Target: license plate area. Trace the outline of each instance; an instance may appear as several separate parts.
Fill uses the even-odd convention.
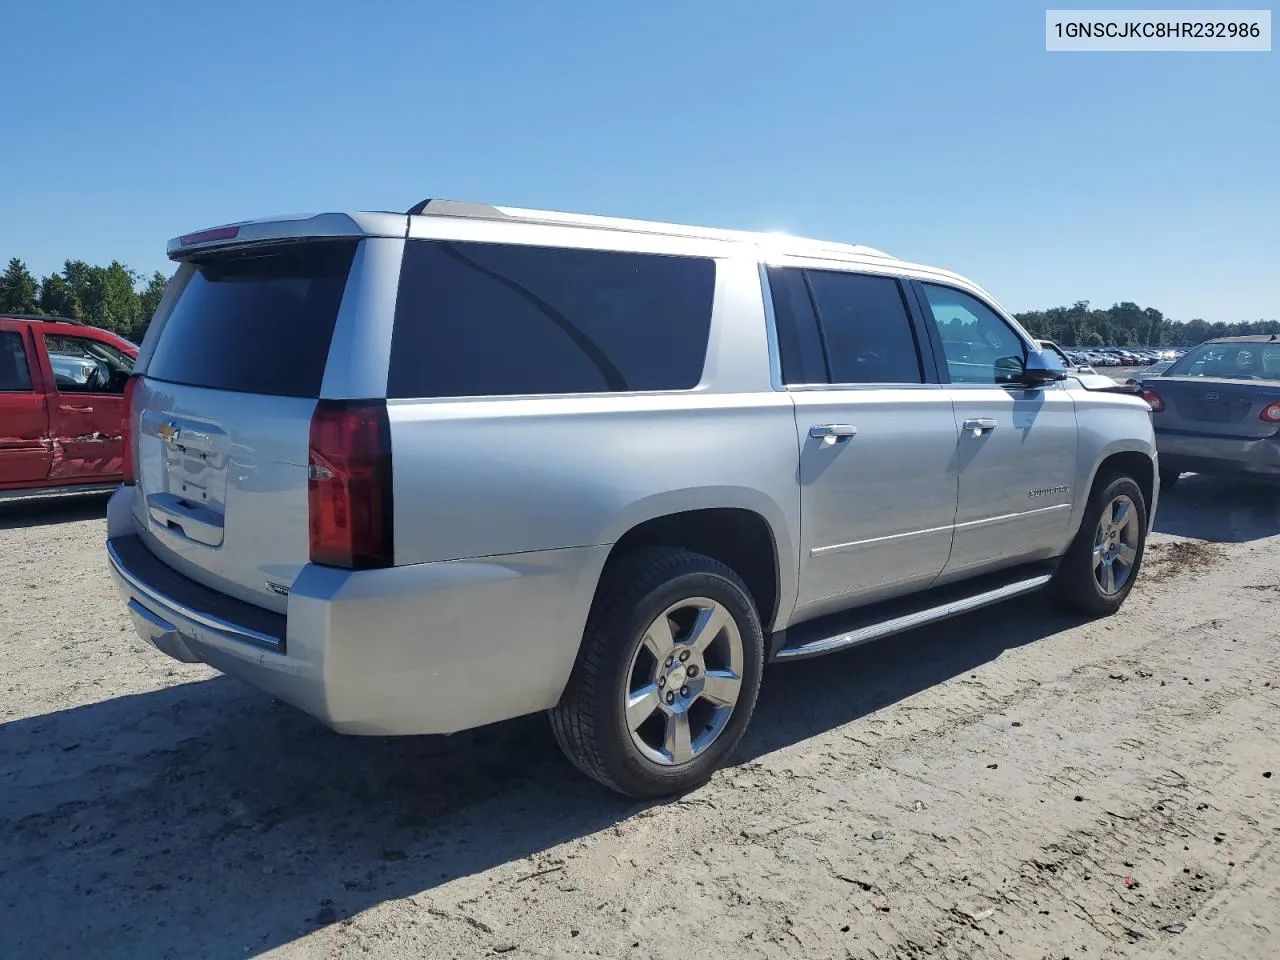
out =
[[[1193,407],[1193,418],[1204,422],[1221,423],[1228,423],[1238,419],[1236,412],[1229,405],[1222,403],[1212,403],[1201,401]]]
[[[1186,419],[1209,423],[1227,424],[1240,422],[1253,406],[1250,398],[1222,396],[1216,396],[1212,398],[1202,396],[1185,399],[1177,405],[1179,410]]]
[[[159,441],[161,471],[158,483],[146,489],[146,500],[150,517],[158,531],[181,537],[212,547],[219,547],[223,541],[226,484],[230,445],[228,434],[214,423],[157,413],[144,415],[143,431]]]

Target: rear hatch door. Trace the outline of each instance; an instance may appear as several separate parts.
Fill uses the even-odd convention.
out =
[[[192,579],[246,601],[284,613],[290,585],[309,557],[307,464],[311,419],[317,404],[343,296],[360,240],[348,238],[300,241],[201,253],[182,265],[173,282],[177,295],[158,324],[134,402],[138,496],[135,509],[144,540],[155,555]]]

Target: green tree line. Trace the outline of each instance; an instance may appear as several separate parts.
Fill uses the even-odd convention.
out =
[[[158,270],[148,279],[117,260],[106,266],[95,266],[80,260],[66,260],[61,271],[38,279],[20,258],[13,257],[0,277],[0,313],[11,313],[57,316],[81,320],[112,331],[135,342],[140,342],[165,290],[168,278]]]
[[[158,270],[148,280],[117,260],[106,266],[92,266],[80,260],[67,260],[61,271],[37,280],[21,259],[14,257],[0,277],[0,312],[54,315],[84,320],[139,342],[162,296],[168,279]],[[1141,346],[1188,347],[1219,336],[1280,333],[1280,320],[1228,323],[1195,319],[1183,322],[1170,321],[1159,310],[1125,301],[1104,310],[1091,308],[1088,301],[1078,301],[1072,305],[1014,314],[1033,336],[1053,340],[1063,347]]]
[[[1036,337],[1053,340],[1063,347],[1190,347],[1215,337],[1280,333],[1280,320],[1228,323],[1220,321],[1212,322],[1197,318],[1183,322],[1170,321],[1157,309],[1125,301],[1105,310],[1091,309],[1088,301],[1078,301],[1069,307],[1058,307],[1015,314],[1020,323]]]

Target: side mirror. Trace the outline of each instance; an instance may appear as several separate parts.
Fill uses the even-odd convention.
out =
[[[1028,355],[1017,381],[1030,386],[1037,386],[1066,379],[1068,374],[1067,368],[1060,357],[1052,350],[1032,350]]]

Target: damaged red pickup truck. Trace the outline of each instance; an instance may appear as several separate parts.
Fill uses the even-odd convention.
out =
[[[123,479],[122,442],[123,393],[137,356],[137,346],[110,332],[67,319],[0,315],[0,501],[55,494],[85,493],[112,488]]]

